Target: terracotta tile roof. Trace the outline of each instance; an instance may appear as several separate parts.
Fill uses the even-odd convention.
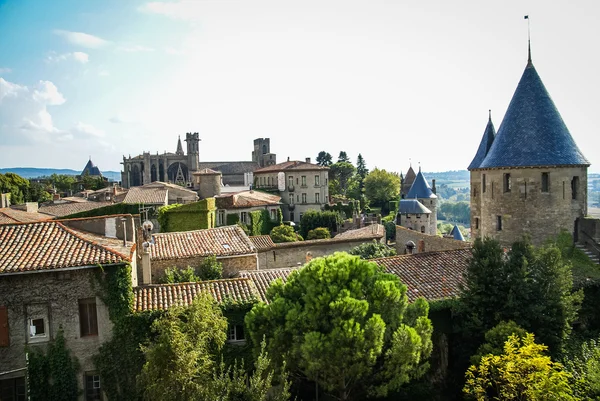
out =
[[[408,288],[407,294],[410,302],[421,296],[429,301],[458,296],[461,283],[463,283],[463,275],[466,271],[472,254],[471,249],[453,250],[432,252],[410,255],[402,255],[372,260],[383,267],[386,271],[397,275]]]
[[[151,260],[160,260],[191,257],[213,255],[218,256],[229,256],[251,254],[255,254],[256,250],[249,238],[239,226],[235,225],[202,230],[154,234],[155,244],[150,248]]]
[[[280,163],[274,165],[268,166],[255,170],[254,174],[266,173],[270,172],[289,171],[298,171],[321,170],[329,170],[329,168],[327,167],[301,161],[288,161]]]
[[[267,302],[266,296],[266,292],[271,283],[278,278],[282,279],[285,284],[289,276],[294,271],[299,269],[297,268],[284,268],[282,269],[268,269],[253,271],[240,271],[238,275],[242,278],[250,279],[256,287],[261,301]]]
[[[275,247],[275,243],[271,239],[270,235],[260,235],[258,236],[251,236],[249,237],[255,247],[258,251],[264,251],[272,249]]]
[[[200,162],[198,165],[198,169],[201,170],[208,168],[214,171],[220,172],[223,175],[242,175],[247,172],[252,172],[258,169],[260,166],[257,162],[243,161],[238,161],[222,162],[216,161],[218,162]]]
[[[197,282],[172,284],[152,285],[142,286],[134,288],[135,304],[135,311],[160,310],[164,310],[173,306],[189,306],[198,294],[205,292],[210,293],[215,299],[219,303],[227,299],[237,302],[246,302],[258,299],[258,292],[253,282],[247,278],[233,278],[227,279]]]
[[[83,201],[73,202],[49,205],[47,206],[42,206],[39,208],[39,212],[48,215],[58,217],[62,217],[95,209],[111,205],[113,204],[110,202],[101,202],[87,201]]]
[[[7,208],[0,208],[0,224],[6,224],[23,223],[41,221],[48,220],[52,217],[47,216],[47,215],[34,212],[27,212],[23,210],[15,209],[9,207]]]
[[[42,270],[51,270],[69,267],[81,267],[102,264],[109,264],[127,261],[127,257],[111,249],[85,239],[59,222],[48,221],[42,222],[0,226],[0,274]]]
[[[131,187],[127,193],[122,203],[133,204],[149,204],[166,205],[167,203],[168,190],[163,188],[153,188],[135,187]]]
[[[258,207],[261,206],[277,206],[280,204],[281,196],[270,194],[263,192],[251,190],[247,190],[236,193],[230,193],[216,197],[216,207],[222,209]]]
[[[350,230],[342,233],[335,236],[334,239],[361,239],[382,238],[385,234],[385,227],[380,224],[373,224],[362,228]]]
[[[137,188],[153,188],[172,189],[184,192],[192,196],[196,195],[198,194],[194,191],[177,184],[165,182],[158,181],[154,181],[154,182],[149,183]]]

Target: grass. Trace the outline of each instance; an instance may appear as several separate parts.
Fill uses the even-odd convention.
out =
[[[581,249],[576,248],[573,244],[573,240],[571,234],[567,232],[561,232],[554,241],[561,251],[564,260],[568,260],[572,265],[573,280],[575,285],[579,285],[584,283],[589,280],[600,280],[600,265],[594,263],[589,258]]]

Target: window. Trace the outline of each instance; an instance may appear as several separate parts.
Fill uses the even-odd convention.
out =
[[[85,401],[102,401],[102,391],[100,381],[100,377],[98,374],[90,373],[85,373]]]
[[[9,337],[8,314],[8,310],[6,306],[0,306],[0,347],[6,347],[10,345]]]
[[[220,226],[225,225],[226,219],[225,214],[225,210],[219,210],[217,216],[217,225]]]
[[[425,226],[421,226],[421,233],[425,233]]]
[[[320,204],[320,195],[319,193],[315,193],[315,203]]]
[[[79,313],[80,327],[81,337],[88,336],[98,335],[97,313],[96,302],[96,298],[80,299],[79,302]]]
[[[497,221],[496,230],[498,231],[502,231],[502,216],[498,215],[497,217]]]
[[[293,188],[293,176],[289,176],[288,179],[288,187],[290,190],[294,190],[290,188]]]
[[[45,319],[43,318],[33,318],[29,320],[29,326],[30,336],[31,338],[38,337],[46,337],[46,330]]]
[[[25,383],[25,377],[19,377],[15,378],[0,380],[0,400],[15,401],[26,401],[27,399]]]
[[[183,198],[179,197],[178,197],[176,201],[177,204],[182,204],[183,202]]]
[[[302,193],[302,202],[303,204],[307,203],[307,198],[306,193]]]
[[[549,193],[549,173],[545,172],[541,174],[541,192],[547,193],[548,191]]]
[[[245,224],[248,224],[248,213],[246,212],[241,212],[240,215],[240,221]]]
[[[290,200],[289,204],[291,205],[294,205],[294,195],[292,192],[289,196],[289,202]]]
[[[270,209],[270,219],[272,220],[276,220],[277,218],[277,209]]]
[[[302,185],[304,188],[307,184],[306,183],[306,176],[301,176],[302,182],[301,186]]]
[[[28,342],[32,343],[41,342],[49,341],[49,335],[48,306],[44,304],[33,304],[31,305],[27,305],[27,318]]]
[[[482,193],[485,193],[486,191],[486,174],[482,174]]]
[[[320,186],[320,177],[319,175],[315,175],[315,186]]]
[[[475,218],[475,223],[474,221],[475,229],[479,229],[479,218]]]
[[[271,186],[271,177],[268,177],[268,186]]]
[[[294,212],[290,212],[290,221],[295,221],[295,219]]]
[[[578,196],[579,184],[579,178],[578,176],[574,176],[571,182],[572,199],[575,200],[576,200]]]
[[[231,325],[229,326],[228,337],[228,342],[234,342],[245,341],[245,338],[244,329],[242,325]]]
[[[503,177],[504,188],[504,192],[510,192],[511,190],[511,177],[509,173],[505,173]]]

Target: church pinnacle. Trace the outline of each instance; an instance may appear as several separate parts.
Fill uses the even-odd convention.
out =
[[[176,154],[179,155],[184,155],[184,154],[181,141],[180,136],[178,136],[178,140]]]

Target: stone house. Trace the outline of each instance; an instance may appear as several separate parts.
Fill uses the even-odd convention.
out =
[[[281,196],[259,191],[249,190],[235,193],[229,193],[216,197],[215,200],[217,211],[217,226],[222,226],[228,224],[227,216],[232,214],[236,215],[239,221],[245,224],[250,224],[250,212],[266,210],[272,222],[276,222],[281,208]]]
[[[144,273],[143,284],[157,283],[164,275],[164,271],[168,268],[176,267],[184,270],[187,266],[197,267],[206,257],[214,255],[223,266],[223,273],[224,277],[233,276],[240,270],[254,270],[258,268],[258,261],[256,249],[248,237],[238,225],[201,230],[153,234],[154,243],[148,247],[148,257],[142,263],[142,270],[149,273]]]
[[[416,199],[401,199],[399,205],[397,220],[398,225],[423,233],[430,233],[432,211],[426,207]]]
[[[26,348],[31,352],[45,352],[59,331],[63,330],[67,348],[81,366],[77,378],[79,387],[82,391],[79,400],[97,400],[102,398],[102,383],[96,371],[92,358],[98,351],[100,345],[111,337],[112,326],[107,308],[102,301],[100,286],[93,284],[100,269],[132,267],[132,282],[137,283],[135,264],[136,254],[135,241],[125,241],[117,237],[128,231],[132,240],[134,220],[131,216],[116,216],[111,219],[84,219],[0,225],[0,398],[8,400],[26,400]],[[75,227],[83,228],[90,227],[91,233]]]
[[[528,234],[536,245],[564,230],[577,233],[576,220],[587,215],[587,169],[590,164],[577,146],[535,68],[529,51],[528,61],[497,134],[490,116],[478,149],[469,167],[471,184],[471,228],[473,237],[492,237],[506,246]]]
[[[329,202],[328,183],[328,172],[329,168],[311,163],[308,157],[305,162],[299,161],[289,161],[264,167],[254,171],[254,188],[261,189],[279,194],[284,205],[282,209],[284,220],[299,223],[303,214],[309,210],[321,210]]]
[[[437,235],[437,197],[436,193],[435,180],[432,181],[433,187],[430,187],[419,166],[419,170],[408,192],[404,198],[401,197],[397,219],[397,224],[431,235]],[[401,208],[403,204],[405,208],[410,208],[411,213],[404,213],[411,215],[410,225],[401,224]],[[405,201],[416,200],[424,206],[429,211],[428,216],[428,224],[423,224],[425,221],[424,213],[415,213],[420,206]],[[404,223],[408,224],[408,220],[405,215]],[[417,219],[417,214],[421,215]],[[407,177],[410,175],[407,172]]]
[[[431,235],[396,225],[396,241],[394,246],[398,255],[407,254],[411,254],[436,251],[454,250],[463,249],[469,249],[472,245],[471,243],[451,238],[446,238],[435,235]]]

